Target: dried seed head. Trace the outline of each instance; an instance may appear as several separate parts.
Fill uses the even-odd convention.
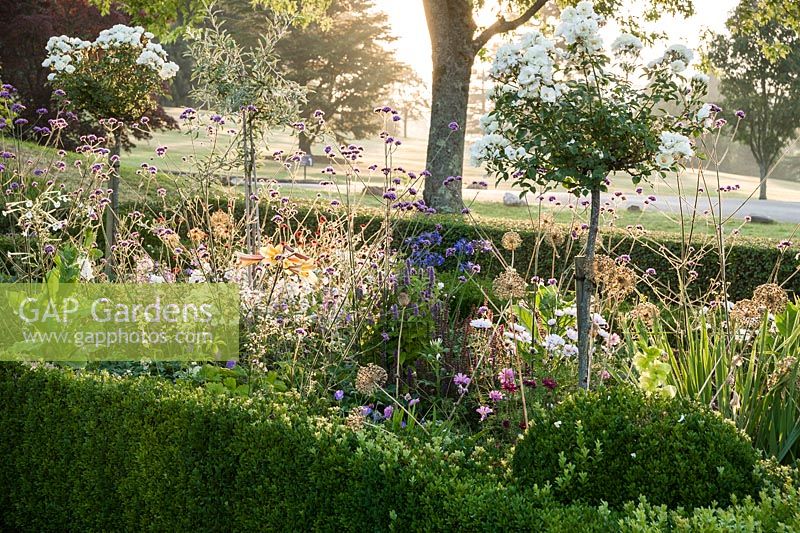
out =
[[[782,313],[785,309],[788,302],[788,297],[785,290],[778,285],[773,283],[759,285],[754,291],[753,296],[753,300],[757,305],[762,306],[774,314]]]
[[[730,319],[741,327],[749,329],[755,329],[759,327],[767,307],[760,305],[752,299],[745,299],[736,302],[730,312]]]
[[[217,210],[211,215],[210,222],[211,230],[215,237],[222,239],[227,239],[231,237],[232,221],[230,215],[226,212]]]
[[[522,239],[520,235],[515,231],[510,231],[505,233],[502,237],[501,243],[504,249],[511,251],[518,249],[522,243]]]
[[[512,268],[508,268],[493,281],[493,291],[498,298],[504,299],[521,298],[525,296],[527,288],[527,284],[523,278]]]
[[[648,327],[652,327],[659,316],[659,310],[657,306],[650,302],[641,302],[632,309],[630,313],[630,317],[635,320],[640,320]]]
[[[797,362],[797,358],[793,356],[789,356],[776,363],[776,368],[769,376],[767,382],[767,389],[769,390],[773,389],[784,376],[790,372],[792,368]]]
[[[345,424],[348,428],[354,431],[357,431],[363,428],[366,422],[366,418],[363,413],[361,407],[354,407],[349,413],[346,419]]]
[[[605,255],[597,255],[594,260],[594,270],[593,274],[595,282],[602,286],[604,296],[616,301],[620,301],[626,298],[630,293],[634,291],[636,283],[636,276],[633,270],[624,264],[619,264],[611,258]]]
[[[356,376],[355,387],[358,392],[364,395],[369,396],[373,395],[377,390],[386,384],[388,377],[387,371],[379,366],[371,363],[366,366],[359,368]]]
[[[407,307],[410,303],[410,297],[408,293],[404,292],[400,292],[398,295],[398,304],[403,307]]]
[[[207,236],[206,232],[196,227],[189,230],[188,235],[190,240],[195,243],[199,243],[205,240]]]

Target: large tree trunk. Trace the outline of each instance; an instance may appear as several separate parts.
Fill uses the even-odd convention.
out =
[[[312,138],[304,132],[300,132],[299,137],[299,150],[311,156],[312,144]]]
[[[477,51],[472,39],[474,30],[470,3],[462,0],[430,0],[425,2],[426,13],[432,46],[433,69],[431,118],[426,160],[426,168],[432,175],[425,180],[424,197],[427,204],[441,213],[459,213],[463,206],[460,180],[446,187],[442,183],[447,177],[462,175],[466,124],[471,69]],[[457,130],[450,129],[453,122],[459,125]]]
[[[767,176],[768,170],[765,164],[759,162],[760,179],[760,183],[759,200],[767,200]]]

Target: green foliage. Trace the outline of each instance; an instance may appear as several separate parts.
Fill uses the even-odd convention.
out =
[[[515,252],[517,265],[532,265],[530,269],[519,268],[520,274],[530,276],[537,275],[544,279],[553,278],[568,278],[572,275],[573,253],[563,246],[554,248],[543,233],[530,229],[530,225],[495,221],[477,225],[444,216],[402,218],[395,222],[395,239],[401,241],[410,235],[434,229],[437,224],[442,225],[443,247],[450,246],[461,238],[484,238],[496,243],[500,242],[504,233],[512,229],[521,234],[523,243]],[[694,268],[699,276],[688,286],[689,294],[695,296],[708,293],[719,286],[719,264],[717,251],[704,235],[695,235],[690,243],[683,243],[679,236],[655,233],[642,237],[634,237],[622,232],[602,233],[599,239],[599,251],[611,255],[629,254],[633,265],[642,270],[655,268],[659,285],[672,292],[677,292],[678,276],[668,256],[680,257],[684,246],[694,246],[697,250],[707,249],[702,260]],[[800,276],[795,275],[795,264],[787,257],[787,253],[777,250],[774,242],[764,239],[743,239],[727,248],[727,265],[737,265],[726,273],[729,298],[734,301],[750,297],[756,286],[776,279],[788,292],[800,294]],[[481,277],[489,279],[504,271],[504,266],[498,260],[486,259],[481,261]],[[367,236],[380,231],[380,223],[366,213],[355,216],[356,227],[366,226]],[[0,235],[0,250],[15,251],[21,244],[21,239],[8,235]],[[473,283],[462,287],[471,302],[481,302],[482,296]],[[148,248],[157,256],[156,250],[164,245],[156,239],[150,238],[146,242]],[[315,232],[316,217],[304,217],[304,224],[309,232]],[[123,205],[120,211],[143,210],[141,206]],[[210,204],[222,206],[226,205],[227,199],[215,199]],[[510,263],[511,253],[500,249],[506,262]],[[237,205],[236,217],[243,217],[242,206]],[[101,233],[98,237],[98,247],[102,248],[103,242]],[[2,253],[3,261],[10,262],[7,253]],[[14,272],[13,264],[2,270]],[[647,287],[638,287],[643,292],[648,295]],[[0,229],[9,230],[0,220]],[[157,204],[152,209],[162,209]]]
[[[120,2],[108,0],[90,0],[90,3],[96,6],[105,14],[111,11],[112,6],[130,15],[134,23],[148,27],[166,42],[171,42],[181,36],[186,29],[200,25],[206,16],[206,10],[209,3],[205,0],[124,0]],[[276,12],[294,17],[299,24],[305,24],[313,20],[317,20],[324,16],[324,12],[331,0],[304,0],[300,2],[293,0],[253,0],[250,4],[254,6],[268,7]]]
[[[638,385],[647,394],[658,394],[668,398],[674,397],[676,393],[675,387],[667,384],[668,377],[671,371],[671,365],[661,360],[665,354],[659,347],[647,346],[640,349],[633,360],[633,365],[639,374]]]
[[[749,435],[754,445],[779,461],[789,462],[800,458],[800,366],[797,362],[797,355],[800,351],[800,309],[796,303],[789,303],[785,310],[776,315],[774,321],[763,311],[764,316],[754,317],[755,325],[742,324],[722,310],[705,314],[682,313],[674,318],[682,325],[679,338],[669,338],[664,332],[668,327],[655,327],[652,332],[640,331],[642,342],[650,342],[658,346],[651,348],[667,355],[671,372],[667,380],[677,389],[678,396],[714,406],[724,416]],[[731,336],[724,324],[730,320],[734,321],[736,334]]]
[[[305,90],[279,73],[279,58],[275,50],[277,44],[287,31],[287,23],[278,19],[265,18],[259,22],[261,33],[257,41],[250,46],[241,45],[224,27],[224,23],[214,11],[209,11],[206,26],[201,29],[188,29],[187,34],[190,54],[194,61],[192,76],[193,89],[191,97],[215,112],[228,115],[237,114],[246,106],[255,106],[255,110],[248,115],[254,126],[262,131],[266,128],[285,125],[296,117],[299,106],[305,99]]]
[[[525,489],[502,480],[485,452],[453,437],[401,437],[385,431],[352,432],[327,417],[314,416],[290,395],[246,399],[208,393],[201,388],[171,384],[150,378],[122,379],[103,374],[79,374],[5,364],[0,369],[0,483],[15,490],[0,491],[0,528],[7,530],[333,531],[338,530],[393,531],[479,531],[520,530],[575,531],[650,530],[678,522],[705,531],[726,531],[733,524],[761,523],[770,530],[800,528],[800,497],[791,485],[774,494],[764,493],[759,501],[746,499],[733,507],[674,512],[642,502],[621,511],[581,504],[562,506],[553,500],[550,489]]]
[[[477,225],[448,217],[440,216],[397,220],[396,233],[401,236],[427,231],[440,224],[445,242],[442,246],[450,246],[460,238],[484,238],[496,243],[500,242],[504,233],[513,229],[521,235],[523,243],[515,252],[515,262],[521,275],[528,278],[535,274],[542,278],[571,279],[575,251],[564,245],[554,247],[544,233],[530,229],[530,224],[494,222]],[[680,236],[665,234],[652,234],[634,237],[624,232],[602,232],[598,240],[598,252],[614,256],[628,254],[637,270],[655,269],[659,286],[672,293],[678,293],[678,274],[669,258],[682,256],[683,250],[690,246],[703,251],[702,259],[694,267],[698,276],[688,287],[689,295],[696,296],[708,293],[720,285],[719,255],[713,243],[703,236],[695,235],[690,242],[681,240]],[[782,252],[775,248],[775,243],[762,239],[747,239],[731,245],[726,249],[726,263],[735,266],[726,272],[730,300],[738,300],[750,297],[756,286],[774,279],[781,283],[785,280],[784,288],[791,293],[800,293],[800,277],[795,276],[795,264]],[[504,271],[504,265],[495,261],[481,261],[481,275],[491,278]],[[511,253],[501,249],[506,265],[511,263]],[[374,222],[367,228],[377,231],[379,225]],[[369,223],[368,217],[359,218],[359,223]],[[637,288],[647,295],[649,289],[641,286]]]
[[[513,458],[513,469],[518,482],[526,486],[551,484],[556,497],[565,502],[606,503],[616,508],[643,495],[650,502],[671,507],[702,507],[717,503],[727,506],[733,494],[739,497],[758,494],[758,483],[755,473],[757,454],[746,438],[722,418],[685,401],[667,400],[655,396],[647,397],[636,391],[620,387],[572,396],[552,410],[536,413],[524,438],[518,445]]]
[[[740,16],[736,29],[743,30],[743,33],[749,33],[760,47],[764,55],[771,60],[777,60],[791,53],[791,46],[782,39],[781,35],[775,33],[771,34],[760,32],[759,29],[771,23],[777,22],[796,32],[800,32],[800,4],[792,0],[751,0],[741,2],[738,8],[738,12]]]

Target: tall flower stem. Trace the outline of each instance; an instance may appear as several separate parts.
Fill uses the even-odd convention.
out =
[[[120,166],[121,142],[121,126],[117,125],[117,130],[113,133],[114,137],[114,143],[111,149],[110,156],[111,164],[112,168],[110,186],[111,194],[110,203],[105,209],[105,255],[106,259],[105,272],[109,280],[113,280],[115,275],[113,251],[115,243],[117,227],[117,215],[119,208]]]
[[[591,297],[594,290],[594,277],[593,266],[599,222],[600,198],[600,188],[592,188],[591,193],[591,205],[588,237],[585,252],[575,258],[576,296],[578,335],[578,357],[579,363],[578,374],[580,387],[588,390],[590,382],[591,356],[590,349],[591,321]]]

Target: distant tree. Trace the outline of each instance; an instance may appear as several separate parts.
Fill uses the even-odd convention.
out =
[[[412,72],[408,76],[405,80],[396,84],[392,91],[391,102],[402,118],[402,134],[404,138],[408,138],[408,127],[409,121],[423,118],[426,110],[430,108],[430,95],[428,87],[418,75]]]
[[[427,150],[426,167],[431,174],[426,180],[424,195],[427,204],[441,212],[459,213],[463,206],[461,188],[444,186],[444,178],[463,174],[465,128],[470,90],[470,80],[474,59],[494,36],[515,30],[553,5],[576,5],[578,0],[503,0],[499,2],[501,15],[487,27],[479,27],[475,19],[475,13],[486,5],[486,0],[423,0],[432,48],[433,70],[431,117]],[[651,20],[666,12],[692,14],[692,0],[648,0],[647,18]],[[596,0],[595,5],[598,12],[606,16],[623,16],[631,10],[623,0]],[[454,122],[460,126],[454,132]]]
[[[742,109],[747,115],[740,125],[737,139],[748,145],[758,165],[761,181],[759,199],[767,199],[767,177],[785,149],[795,137],[800,124],[800,37],[792,28],[774,20],[764,22],[754,28],[743,23],[743,17],[748,14],[739,8],[727,23],[732,35],[719,35],[714,37],[709,46],[708,59],[718,72],[720,79],[719,89],[724,99],[723,104],[729,113]],[[776,39],[781,42],[785,52],[778,56],[769,54],[761,45],[765,39]]]
[[[305,27],[295,27],[277,44],[276,49],[287,78],[308,89],[307,100],[301,111],[302,116],[309,116],[316,110],[323,111],[328,125],[340,136],[361,139],[380,130],[383,122],[372,109],[389,101],[393,85],[408,79],[411,71],[408,66],[398,61],[388,47],[396,38],[389,33],[389,19],[382,11],[376,10],[373,0],[335,0],[326,12],[327,24],[313,23]],[[310,154],[313,137],[300,131],[300,149]]]

